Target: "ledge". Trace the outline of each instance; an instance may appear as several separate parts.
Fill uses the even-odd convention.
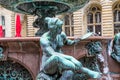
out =
[[[39,41],[40,37],[6,37],[4,38],[0,38],[0,42],[4,42],[11,41],[9,42],[16,41],[14,42],[19,41]]]
[[[6,41],[4,42],[9,41],[39,41],[40,37],[6,37],[4,38],[0,38],[0,42]],[[114,38],[110,37],[107,37],[95,36],[91,36],[93,37],[90,37],[87,39],[84,40],[109,40]],[[74,39],[77,37],[68,37],[68,38],[73,40]]]
[[[106,40],[113,39],[113,37],[109,37],[97,36],[92,36],[84,40]],[[69,37],[67,38],[74,39],[78,37],[76,37]]]

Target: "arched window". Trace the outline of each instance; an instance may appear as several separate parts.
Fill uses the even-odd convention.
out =
[[[101,9],[99,7],[95,6],[91,7],[90,7],[87,13],[87,28],[88,32],[93,32],[100,36],[101,36],[101,32],[102,34],[101,29]]]
[[[74,32],[73,19],[73,14],[71,13],[66,15],[65,14],[64,21],[64,30],[67,36],[74,36]]]
[[[120,2],[116,4],[113,9],[114,21],[114,34],[119,33],[120,31]]]

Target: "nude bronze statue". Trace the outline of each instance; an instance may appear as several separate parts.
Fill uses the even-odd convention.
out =
[[[119,63],[120,63],[120,33],[119,33],[115,35],[113,42],[112,50],[111,57],[116,61]]]
[[[78,60],[71,56],[63,54],[62,50],[60,49],[65,45],[71,45],[79,42],[81,40],[79,39],[71,40],[67,38],[66,34],[63,31],[62,33],[62,29],[63,21],[58,18],[53,18],[47,17],[46,16],[45,21],[48,25],[48,27],[49,31],[43,34],[40,39],[40,43],[43,53],[42,59],[42,63],[41,67],[40,72],[42,72],[46,75],[50,76],[54,76],[55,79],[46,79],[49,80],[72,80],[72,78],[68,79],[68,76],[66,79],[65,75],[68,75],[69,77],[69,74],[72,75],[71,71],[74,72],[78,72],[76,73],[82,72],[86,74],[92,78],[100,78],[101,76],[101,74],[99,72],[93,71],[87,68],[83,67],[83,65]],[[42,75],[38,75],[40,76],[37,76],[37,80],[41,80],[40,77]],[[58,74],[61,76],[56,76],[56,74]]]

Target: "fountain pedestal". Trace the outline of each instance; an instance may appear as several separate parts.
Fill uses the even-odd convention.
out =
[[[26,14],[30,15],[34,15],[38,17],[33,24],[33,27],[39,28],[39,29],[35,35],[38,36],[40,36],[47,31],[48,31],[48,27],[44,21],[45,17],[54,17],[58,14],[60,14],[68,12],[72,12],[77,10],[84,6],[89,0],[6,0],[8,1],[4,0],[0,0],[0,5],[1,5],[7,9],[8,9],[15,12]]]

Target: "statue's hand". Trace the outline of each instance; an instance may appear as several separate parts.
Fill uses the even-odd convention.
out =
[[[74,40],[75,45],[76,44],[82,39],[78,38]]]
[[[77,71],[81,70],[81,67],[83,67],[79,64],[75,64],[75,70]]]

